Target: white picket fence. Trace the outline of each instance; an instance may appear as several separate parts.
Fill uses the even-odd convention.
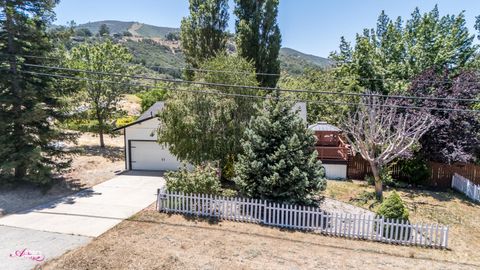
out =
[[[476,185],[473,183],[468,179],[460,175],[455,173],[452,178],[452,188],[459,191],[464,194],[469,198],[475,201],[476,201],[480,202],[480,185]]]
[[[327,235],[405,245],[414,245],[438,248],[448,248],[448,226],[437,224],[412,224],[402,220],[386,219],[382,217],[337,213],[329,213],[315,207],[308,207],[295,205],[272,203],[262,200],[247,198],[239,198],[215,196],[200,194],[184,194],[176,192],[171,192],[159,189],[157,199],[157,210],[169,213],[178,213],[243,222],[256,223],[292,229],[306,230]]]

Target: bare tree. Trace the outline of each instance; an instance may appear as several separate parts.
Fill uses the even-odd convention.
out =
[[[343,130],[348,134],[347,139],[354,151],[360,153],[363,158],[369,162],[375,181],[375,190],[377,199],[382,200],[383,196],[383,185],[380,173],[383,167],[403,154],[407,153],[414,144],[425,134],[432,124],[433,120],[430,114],[422,111],[415,111],[408,109],[401,109],[393,100],[383,100],[373,94],[362,99],[357,110],[346,119],[343,124]]]

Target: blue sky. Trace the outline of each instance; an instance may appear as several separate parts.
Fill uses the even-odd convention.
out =
[[[332,51],[337,49],[340,37],[345,36],[348,40],[353,41],[356,33],[361,32],[364,27],[375,27],[377,16],[384,9],[391,18],[402,16],[405,20],[417,5],[422,12],[431,10],[437,3],[441,14],[457,14],[465,9],[467,24],[473,35],[475,16],[480,15],[480,0],[472,0],[359,0],[280,0],[279,13],[279,23],[283,38],[282,46],[294,48],[303,52],[326,57]],[[188,15],[188,0],[62,0],[56,8],[57,24],[64,24],[72,19],[78,23],[85,23],[91,21],[108,20],[136,21],[160,26],[179,27],[181,18]],[[229,28],[233,33],[234,27],[234,17],[232,13]],[[230,1],[230,9],[233,9],[233,1]]]

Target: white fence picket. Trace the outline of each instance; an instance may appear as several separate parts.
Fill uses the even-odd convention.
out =
[[[385,219],[379,216],[369,216],[353,214],[335,213],[328,213],[318,208],[287,204],[279,204],[256,199],[244,198],[221,197],[203,194],[187,194],[159,189],[157,193],[157,210],[169,213],[179,213],[205,217],[210,217],[241,222],[258,223],[286,228],[306,230],[328,235],[357,239],[361,239],[406,245],[415,245],[439,248],[447,248],[449,227],[437,224],[411,224],[404,220]],[[452,184],[458,186],[472,186],[464,183],[462,178],[453,178]]]
[[[452,188],[459,191],[464,194],[471,199],[475,201],[479,201],[480,203],[480,185],[477,185],[472,182],[468,179],[460,175],[455,173],[452,178]]]

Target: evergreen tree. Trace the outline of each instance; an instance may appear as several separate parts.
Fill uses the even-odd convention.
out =
[[[236,175],[235,181],[245,195],[251,197],[281,202],[308,204],[312,203],[312,195],[326,187],[326,182],[324,178],[324,170],[317,158],[317,152],[314,147],[315,138],[312,132],[305,128],[306,124],[292,109],[293,104],[281,101],[278,97],[266,101],[258,116],[253,118],[244,134],[243,147],[243,152],[238,158],[235,168]]]
[[[480,40],[480,15],[476,17],[475,26],[474,24],[475,31],[476,29],[478,33],[477,34],[477,39]]]
[[[228,0],[190,0],[189,3],[190,16],[182,19],[180,37],[183,50],[187,62],[191,67],[198,68],[205,60],[215,56],[217,53],[226,51],[226,44],[228,36],[226,30],[228,23],[229,16],[228,9]]]
[[[278,5],[280,0],[236,0],[235,14],[238,19],[236,22],[236,42],[238,53],[243,57],[254,62],[257,73],[271,73],[276,74],[280,72],[280,63],[278,59],[279,53],[281,46],[281,36],[279,27],[277,23]],[[279,77],[277,76],[267,76],[259,74],[257,79],[261,86],[271,87],[275,87]]]
[[[53,174],[69,166],[68,151],[59,146],[59,141],[68,141],[73,139],[72,135],[59,131],[54,125],[64,118],[63,95],[61,88],[56,86],[55,81],[52,77],[37,74],[33,72],[46,72],[27,65],[32,64],[42,65],[46,63],[44,57],[48,57],[53,49],[52,41],[46,31],[54,16],[53,8],[59,1],[51,0],[27,0],[7,1],[0,1],[0,55],[2,65],[5,69],[0,78],[0,139],[0,177],[7,181],[26,181],[44,185],[51,182]]]
[[[99,29],[98,35],[101,37],[108,36],[110,35],[110,31],[109,27],[105,24],[102,24]]]

